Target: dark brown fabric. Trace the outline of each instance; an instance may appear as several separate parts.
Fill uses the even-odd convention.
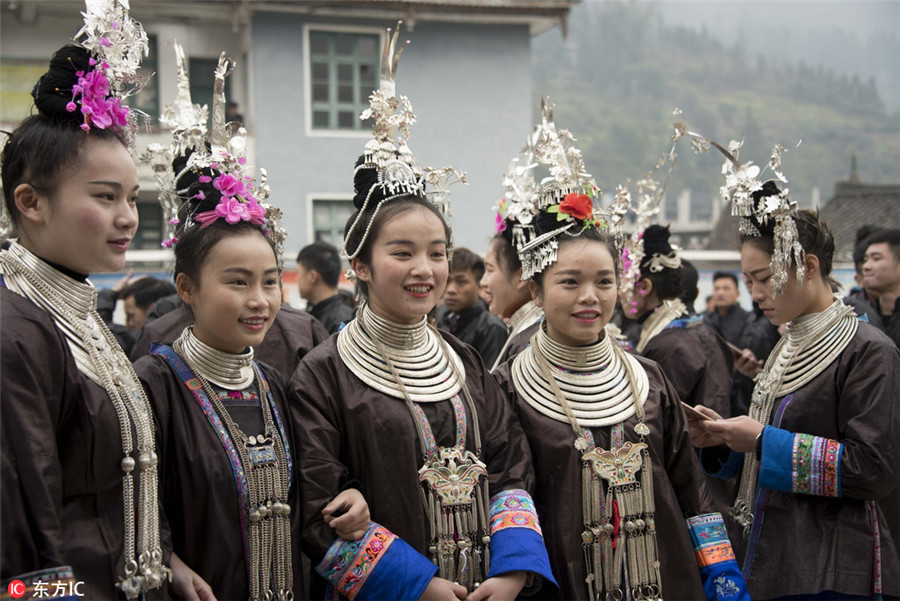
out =
[[[329,336],[325,327],[309,314],[284,304],[276,315],[273,323],[260,346],[254,349],[256,359],[273,367],[286,378],[290,377],[302,357]],[[147,324],[130,356],[133,362],[149,354],[151,343],[171,345],[181,334],[185,327],[193,323],[193,317],[189,308],[184,305]]]
[[[321,509],[351,478],[360,482],[369,505],[372,520],[386,527],[422,554],[427,554],[429,525],[422,501],[418,472],[424,461],[412,416],[404,401],[375,391],[354,375],[342,362],[333,337],[304,358],[291,383],[301,401],[293,406],[300,433],[299,464],[304,517],[303,536],[314,564],[320,561],[335,538],[334,532],[322,521]],[[532,492],[533,472],[527,443],[508,401],[472,349],[442,332],[448,343],[462,358],[466,373],[466,382],[476,405],[483,446],[481,457],[488,467],[491,496],[506,489],[520,488]],[[455,437],[455,424],[450,401],[421,404],[433,430],[438,446],[453,446]],[[467,448],[474,451],[473,415],[467,415]]]
[[[170,526],[175,553],[208,583],[218,599],[249,599],[248,568],[244,553],[240,519],[238,490],[231,465],[218,436],[192,394],[164,359],[159,356],[149,356],[139,360],[135,367],[148,393],[159,429],[160,467],[160,498]],[[304,573],[300,567],[300,555],[298,529],[300,522],[299,484],[295,465],[289,503],[292,508],[292,527],[294,590],[298,599],[302,599]],[[287,408],[289,391],[287,383],[272,367],[262,365],[263,372],[269,382],[276,405],[279,409],[292,452],[296,449],[295,429]],[[261,411],[256,411],[258,423],[262,423]]]
[[[844,445],[840,469],[841,499],[770,490],[767,494],[759,541],[749,579],[751,598],[763,599],[831,590],[847,594],[868,595],[872,593],[873,557],[873,531],[866,500],[878,500],[884,592],[890,595],[900,595],[900,558],[893,534],[899,533],[897,520],[900,506],[897,485],[900,461],[900,351],[886,335],[866,323],[860,323],[857,333],[839,357],[804,387],[795,392],[783,415],[780,426],[784,430],[835,439]]]
[[[530,344],[530,339],[537,331],[542,320],[539,320],[512,337],[506,348],[501,354],[498,364],[498,368],[516,356]]]
[[[688,432],[686,419],[673,388],[654,362],[638,357],[648,374],[650,389],[645,405],[645,423],[651,430],[646,438],[652,460],[658,547],[661,566],[662,596],[667,599],[703,599],[704,595],[685,517],[712,511],[712,503]],[[514,400],[518,416],[527,437],[534,460],[536,479],[535,500],[554,574],[560,586],[558,600],[588,600],[588,591],[584,581],[587,575],[581,537],[583,529],[582,496],[582,454],[574,448],[575,435],[570,425],[547,417],[532,408],[516,391],[506,363],[494,373],[501,386]],[[591,428],[596,445],[609,449],[611,427]],[[633,416],[624,423],[624,439],[636,442],[640,439],[633,431],[638,419]]]
[[[710,327],[701,322],[688,327],[670,327],[660,332],[649,341],[642,354],[657,363],[669,379],[681,400],[692,406],[701,404],[714,410],[725,418],[730,417],[730,392],[732,380],[733,355],[724,342]]]
[[[2,508],[2,580],[22,573],[62,565],[72,565],[76,579],[85,582],[79,590],[89,599],[125,599],[114,586],[123,569],[124,518],[121,462],[123,455],[118,417],[107,392],[79,372],[64,336],[48,314],[30,301],[0,287],[0,354],[2,430],[2,483],[0,489]],[[153,590],[149,598],[165,598],[166,592]]]

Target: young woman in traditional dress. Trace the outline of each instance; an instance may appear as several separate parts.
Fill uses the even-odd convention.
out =
[[[424,194],[423,181],[447,180],[451,170],[423,173],[403,142],[395,144],[394,125],[404,130],[414,119],[405,97],[402,112],[394,115],[394,36],[384,54],[381,89],[371,95],[376,138],[368,143],[354,174],[357,212],[349,220],[342,252],[350,259],[364,300],[354,321],[303,359],[292,381],[301,401],[295,407],[301,434],[299,457],[304,517],[303,537],[318,572],[333,590],[353,599],[488,599],[514,599],[528,582],[552,581],[539,524],[528,492],[534,480],[527,444],[508,403],[472,348],[426,324],[426,316],[442,295],[447,280],[450,230],[438,206],[447,200],[442,192],[435,201]],[[361,541],[351,544],[336,539],[319,514],[322,507],[351,478],[362,483],[374,522]]]
[[[108,599],[164,596],[171,573],[161,545],[155,437],[152,414],[135,372],[96,310],[97,293],[87,274],[123,270],[126,251],[138,226],[136,166],[126,146],[129,110],[119,105],[129,75],[134,75],[147,36],[116,2],[94,4],[86,12],[82,43],[59,49],[33,91],[37,113],[27,118],[9,137],[2,152],[2,178],[5,209],[16,238],[0,254],[0,313],[2,445],[2,490],[3,525],[2,575],[4,592],[12,579],[31,594]]]
[[[900,595],[900,557],[891,533],[900,531],[884,517],[900,504],[896,491],[900,449],[900,412],[896,409],[900,388],[900,351],[883,333],[863,322],[833,293],[831,271],[835,240],[825,224],[811,211],[796,211],[775,184],[769,181],[751,196],[741,227],[741,267],[751,296],[774,325],[786,324],[787,331],[769,357],[753,391],[750,415],[723,420],[712,409],[697,408],[712,420],[691,420],[691,433],[707,472],[724,477],[740,476],[740,487],[732,512],[748,541],[743,567],[753,599],[794,598],[868,598]]]
[[[267,188],[254,185],[243,156],[228,149],[244,147],[226,133],[224,114],[224,78],[230,67],[223,55],[216,72],[213,113],[208,146],[199,142],[185,160],[175,159],[184,169],[174,177],[175,190],[185,190],[173,243],[175,258],[175,282],[180,298],[192,312],[193,322],[171,346],[157,345],[134,366],[147,391],[159,426],[161,498],[172,534],[174,552],[208,584],[216,598],[284,601],[305,596],[298,535],[300,521],[299,483],[295,467],[297,435],[288,407],[294,403],[287,380],[271,366],[254,361],[253,348],[261,343],[281,306],[281,230],[274,208],[266,203]],[[369,523],[366,504],[355,488],[336,493],[324,513],[344,512],[329,525],[343,536],[361,535]]]
[[[681,296],[681,276],[682,268],[680,254],[669,242],[669,228],[659,225],[650,225],[641,231],[637,231],[626,243],[623,253],[624,270],[620,296],[626,317],[641,324],[641,332],[635,351],[658,363],[675,389],[680,399],[690,405],[703,404],[724,416],[730,416],[730,394],[734,357],[723,339],[702,322],[702,316],[690,316]]]
[[[555,129],[546,103],[538,160],[549,165],[553,177],[543,180],[529,227],[518,228],[519,254],[534,302],[544,310],[544,320],[525,350],[494,373],[514,402],[534,458],[537,483],[534,498],[543,523],[551,565],[560,585],[558,599],[699,599],[746,599],[746,591],[725,532],[721,515],[711,512],[711,502],[689,437],[686,420],[673,387],[655,362],[626,353],[606,330],[617,301],[617,249],[596,230],[605,219],[594,213],[591,195],[597,188],[575,151]]]

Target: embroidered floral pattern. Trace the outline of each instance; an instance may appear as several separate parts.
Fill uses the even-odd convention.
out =
[[[705,567],[730,560],[736,560],[729,540],[722,516],[718,513],[710,513],[690,518],[687,521],[695,551],[698,567]]]
[[[525,490],[519,489],[510,489],[497,494],[492,498],[490,507],[491,525],[491,536],[507,528],[525,528],[530,529],[542,535],[542,531],[539,522],[533,500]]]
[[[396,538],[392,532],[371,521],[365,536],[356,541],[348,541],[338,538],[331,546],[320,564],[316,567],[316,571],[332,585],[336,591],[353,600],[365,584],[368,578]]]
[[[795,434],[793,443],[792,464],[792,486],[793,492],[798,493],[832,497],[840,496],[839,483],[841,450],[842,446],[838,441],[806,434]]]

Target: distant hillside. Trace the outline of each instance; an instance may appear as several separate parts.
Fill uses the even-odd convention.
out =
[[[665,25],[652,6],[616,3],[582,3],[570,15],[568,39],[562,40],[557,30],[534,39],[535,107],[539,97],[549,95],[556,106],[556,124],[574,132],[588,168],[607,192],[627,178],[635,179],[648,170],[668,147],[674,107],[684,110],[690,126],[724,144],[733,139],[746,138],[740,159],[766,164],[773,144],[780,143],[791,150],[802,138],[802,145],[785,156],[784,167],[794,199],[803,204],[809,203],[813,188],[818,186],[823,204],[831,196],[835,182],[848,178],[851,155],[857,154],[861,180],[870,183],[900,183],[900,113],[887,114],[873,81],[861,81],[800,64],[770,68],[762,57],[747,56],[740,39],[727,46],[707,33]],[[687,186],[694,191],[695,204],[719,197],[721,155],[695,156],[685,145],[669,188],[674,193]]]

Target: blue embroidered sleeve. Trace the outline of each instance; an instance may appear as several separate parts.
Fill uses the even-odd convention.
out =
[[[385,528],[372,521],[364,536],[355,542],[337,538],[315,570],[329,582],[329,591],[335,591],[351,600],[390,599],[401,601],[415,601],[420,597],[438,569],[433,563]]]
[[[734,555],[721,514],[716,512],[689,518],[687,523],[695,553],[701,579],[707,599],[719,601],[734,600],[751,601],[746,583]]]
[[[700,448],[700,458],[703,471],[708,475],[723,479],[728,479],[733,478],[741,473],[743,462],[744,454],[742,453],[716,447]]]
[[[489,577],[515,571],[528,571],[540,576],[556,585],[551,569],[538,518],[532,498],[525,490],[512,489],[498,493],[492,498],[490,507],[491,529],[490,555],[491,559]]]
[[[841,497],[840,484],[841,458],[843,447],[838,441],[806,434],[794,433],[767,425],[763,431],[762,452],[759,475],[759,485],[765,488],[803,494],[833,497]]]

